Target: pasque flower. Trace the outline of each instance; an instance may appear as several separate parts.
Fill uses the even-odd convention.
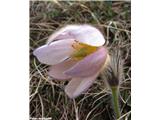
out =
[[[33,53],[37,58],[40,62],[51,66],[49,69],[49,75],[58,80],[69,80],[69,82],[65,88],[65,92],[70,98],[74,98],[78,96],[83,92],[85,91],[92,85],[96,78],[102,70],[107,63],[109,56],[107,50],[103,45],[105,44],[105,40],[103,36],[99,30],[92,26],[88,25],[84,24],[86,25],[69,25],[52,34],[49,38],[48,43],[36,49]]]

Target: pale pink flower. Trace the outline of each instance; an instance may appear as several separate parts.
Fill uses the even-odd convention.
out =
[[[68,25],[57,32],[51,35],[49,39],[47,44],[40,47],[35,50],[33,54],[37,57],[40,62],[45,64],[52,65],[49,69],[49,75],[58,80],[70,80],[68,84],[65,88],[65,92],[70,98],[74,98],[78,96],[83,92],[87,90],[93,83],[109,59],[107,50],[103,45],[105,44],[105,40],[103,36],[99,30],[89,25]]]

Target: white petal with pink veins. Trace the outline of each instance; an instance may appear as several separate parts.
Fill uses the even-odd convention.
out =
[[[70,59],[68,60],[67,60],[61,63],[54,65],[52,65],[49,69],[49,70],[48,74],[54,78],[60,80],[66,80],[72,78],[69,76],[64,74],[63,72],[70,68],[74,65],[75,65],[77,61],[75,61],[71,59]]]
[[[33,53],[38,59],[41,62],[45,64],[52,65],[58,64],[59,63],[65,60],[66,59],[73,53],[74,49],[73,50],[72,45],[74,41],[75,40],[70,39],[69,40],[65,40],[55,41],[50,44],[47,44],[40,47],[36,49]]]
[[[89,55],[80,61],[71,68],[64,72],[67,75],[75,77],[85,77],[93,75],[99,71],[100,71],[104,64],[107,58],[107,50],[103,47],[100,48],[95,52]]]
[[[74,98],[78,96],[87,90],[93,83],[98,75],[98,73],[97,73],[94,75],[89,77],[81,78],[73,78],[68,84],[65,88],[65,91],[67,95],[71,98]]]

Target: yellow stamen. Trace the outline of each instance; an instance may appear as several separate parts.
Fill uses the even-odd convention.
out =
[[[98,47],[89,45],[84,43],[81,43],[75,40],[75,43],[72,44],[72,46],[75,50],[75,51],[72,55],[71,57],[76,60],[80,60],[87,56],[88,55],[94,52],[98,49]]]

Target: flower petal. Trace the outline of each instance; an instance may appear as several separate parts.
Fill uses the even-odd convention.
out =
[[[55,32],[49,37],[48,42],[49,43],[53,42],[51,41],[66,39],[73,39],[74,37],[70,34],[71,32],[79,29],[79,25],[68,25],[62,28],[56,32]]]
[[[62,73],[71,67],[76,64],[77,61],[70,59],[68,60],[66,60],[61,63],[54,65],[51,66],[49,70],[48,74],[54,78],[60,80],[64,80],[71,79],[71,77],[67,75],[63,74],[65,73]]]
[[[83,24],[85,25],[69,25],[65,27],[54,33],[50,36],[48,41],[49,43],[55,40],[68,39],[74,39],[78,41],[89,45],[96,46],[102,46],[105,42],[105,40],[101,32],[96,28],[90,25],[89,25]]]
[[[100,73],[96,73],[95,75],[89,77],[81,78],[73,78],[68,84],[65,88],[65,91],[67,95],[71,98],[74,98],[78,96],[84,92],[91,86],[98,75]]]
[[[95,52],[89,55],[80,61],[71,68],[64,72],[67,75],[75,77],[85,77],[93,75],[99,71],[100,71],[103,66],[105,63],[107,56],[107,50],[103,47],[100,48]]]
[[[79,29],[80,30],[73,31],[72,34],[75,38],[77,40],[80,42],[93,46],[102,46],[105,42],[105,40],[101,32],[96,28],[89,25],[81,25]]]
[[[74,49],[73,50],[72,45],[74,41],[75,40],[70,39],[69,40],[65,40],[55,41],[50,44],[44,45],[36,49],[33,53],[38,59],[41,62],[45,64],[52,65],[58,64],[59,63],[65,60],[66,59],[73,53]]]

